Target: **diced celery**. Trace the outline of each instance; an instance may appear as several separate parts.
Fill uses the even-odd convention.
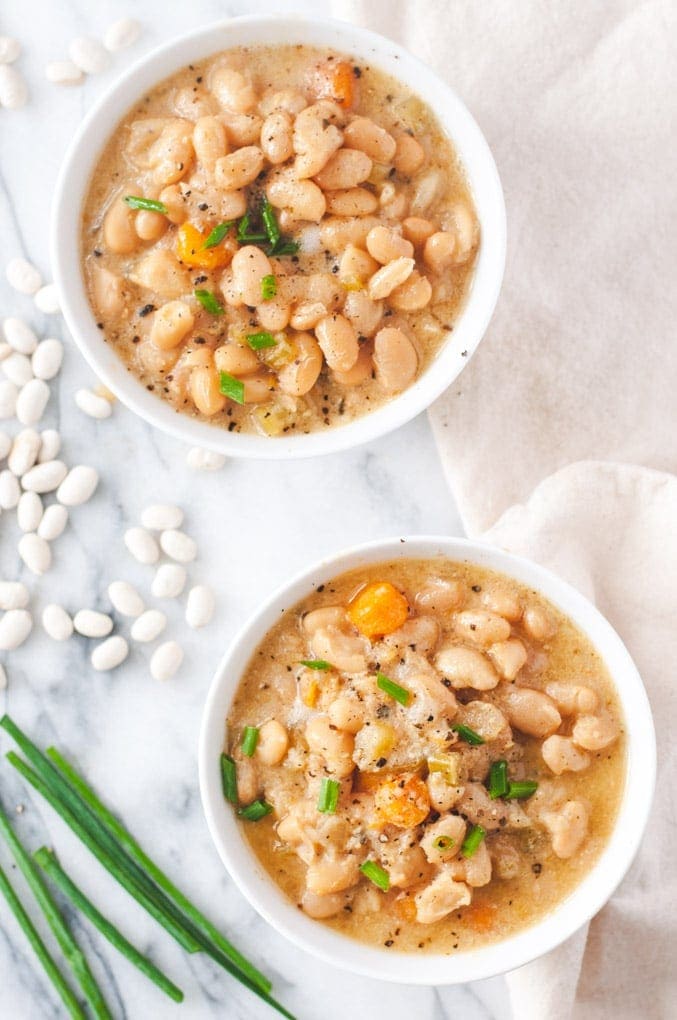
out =
[[[440,753],[428,757],[428,770],[432,773],[441,773],[449,784],[454,786],[459,784],[460,776],[460,755],[453,753]]]

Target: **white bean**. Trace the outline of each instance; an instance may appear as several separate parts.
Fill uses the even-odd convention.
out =
[[[150,609],[145,611],[136,619],[132,625],[130,633],[133,640],[144,643],[153,641],[162,633],[166,626],[167,622],[167,617],[162,611],[155,609]]]
[[[163,551],[171,558],[181,563],[191,562],[197,555],[197,546],[194,540],[185,533],[175,529],[171,529],[161,533],[160,538],[160,545]]]
[[[16,317],[9,317],[4,320],[3,326],[5,338],[12,348],[20,353],[27,355],[31,355],[35,350],[38,345],[38,338],[32,329],[22,320]]]
[[[33,378],[33,373],[30,359],[24,354],[15,351],[2,361],[2,370],[7,379],[8,379],[18,387],[22,387]]]
[[[18,394],[18,387],[8,379],[0,380],[0,419],[5,419],[13,417],[15,413]]]
[[[217,452],[198,447],[193,447],[188,452],[186,456],[186,462],[188,467],[194,470],[214,471],[219,470],[223,467],[226,461],[225,456]],[[0,398],[0,417],[3,417],[1,410],[2,404]]]
[[[38,576],[43,574],[50,568],[52,559],[51,549],[46,541],[35,533],[28,533],[23,535],[18,544],[18,552],[23,562],[30,571]]]
[[[70,638],[73,632],[73,622],[67,611],[61,606],[57,604],[51,603],[44,608],[42,615],[42,624],[48,636],[57,641],[64,641]]]
[[[129,617],[139,617],[144,612],[145,606],[141,596],[134,586],[127,582],[123,581],[113,581],[108,588],[108,594],[114,608],[123,615]]]
[[[106,636],[113,630],[113,621],[109,615],[98,611],[84,609],[76,612],[73,622],[75,630],[80,634],[86,637],[97,638]]]
[[[179,564],[173,563],[171,564],[163,564],[159,567],[153,580],[151,590],[154,597],[161,598],[175,598],[179,596],[184,589],[187,578],[186,570]]]
[[[32,628],[32,616],[25,608],[7,611],[0,621],[0,650],[12,650],[17,648],[26,640]]]
[[[10,470],[6,469],[0,472],[0,508],[5,509],[12,509],[17,506],[21,493],[19,483],[15,475]]]
[[[112,23],[105,32],[103,42],[106,49],[110,52],[115,52],[133,45],[139,37],[141,29],[140,23],[136,20],[132,18],[122,18]]]
[[[75,65],[87,74],[96,74],[102,72],[108,67],[110,59],[102,44],[97,39],[87,36],[81,36],[73,39],[69,46],[69,56]]]
[[[111,670],[117,667],[127,658],[129,651],[129,647],[127,641],[118,634],[109,638],[94,648],[91,657],[91,663],[94,669],[101,672]]]
[[[40,379],[32,379],[23,386],[18,395],[16,407],[16,416],[23,425],[34,425],[42,418],[50,396],[50,389],[46,382]]]
[[[13,67],[6,64],[0,64],[0,106],[9,109],[16,109],[25,105],[28,98],[28,91],[25,81],[20,73]]]
[[[57,457],[61,447],[61,438],[59,432],[53,429],[42,430],[40,436],[41,440],[41,444],[38,456],[38,462],[42,463],[53,460]]]
[[[84,388],[77,391],[75,395],[75,402],[78,408],[84,413],[90,417],[97,419],[104,419],[109,417],[112,412],[112,407],[110,402],[106,399],[94,393],[90,390]]]
[[[211,622],[215,607],[215,598],[213,590],[205,585],[197,585],[192,588],[189,593],[186,606],[186,622],[193,628],[199,628],[205,626]]]
[[[28,295],[34,294],[42,285],[42,279],[38,269],[25,259],[21,257],[14,257],[7,265],[6,270],[6,274],[8,281],[13,288],[19,292]]]
[[[15,438],[8,459],[8,467],[17,477],[21,477],[33,467],[36,462],[41,443],[40,436],[35,430],[28,428],[20,431]]]
[[[16,609],[23,609],[28,605],[29,599],[29,592],[25,585],[21,582],[0,581],[0,610],[6,611]]]
[[[43,506],[41,498],[37,493],[31,492],[24,492],[19,499],[17,506],[17,521],[20,529],[24,532],[32,532],[37,531],[43,515]]]
[[[90,499],[97,487],[99,478],[98,473],[93,467],[85,465],[78,465],[72,468],[57,490],[56,497],[61,504],[70,507],[82,505]]]
[[[153,504],[146,507],[143,511],[141,518],[142,525],[149,530],[164,531],[164,530],[180,528],[183,521],[184,514],[181,508],[177,506],[169,504]]]
[[[0,35],[0,64],[11,64],[17,59],[21,51],[21,46],[18,40],[10,36],[4,35]]]
[[[33,375],[37,378],[44,380],[49,380],[55,377],[61,369],[63,358],[63,344],[56,338],[47,338],[39,343],[32,356],[31,363]]]
[[[42,494],[56,490],[67,475],[68,470],[65,464],[60,460],[52,460],[37,464],[22,477],[21,482],[23,489],[27,491],[32,491]]]
[[[60,504],[56,503],[47,507],[44,513],[37,530],[38,536],[47,541],[52,541],[61,535],[65,528],[68,520],[68,510]]]
[[[159,559],[160,551],[157,543],[155,539],[145,528],[135,527],[129,529],[125,532],[124,539],[125,544],[130,552],[138,562],[145,564],[153,564]]]
[[[48,62],[45,68],[45,75],[48,81],[54,84],[65,85],[74,85],[82,83],[84,79],[84,75],[81,69],[71,60],[60,60]]]
[[[179,669],[183,660],[184,653],[180,645],[175,641],[169,641],[160,645],[154,652],[150,662],[150,670],[152,677],[156,680],[163,681],[171,679]]]
[[[4,431],[0,430],[0,460],[1,460],[8,456],[13,444],[12,438]]]
[[[43,286],[34,294],[34,302],[38,310],[46,314],[55,314],[60,312],[60,302],[58,290],[55,284],[51,283]]]

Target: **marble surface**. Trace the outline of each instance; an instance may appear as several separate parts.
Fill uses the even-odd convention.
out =
[[[231,635],[268,591],[312,559],[360,540],[414,532],[461,534],[460,520],[444,480],[425,416],[380,442],[328,459],[285,464],[229,462],[220,473],[192,473],[185,465],[185,448],[153,430],[118,404],[111,419],[100,423],[85,418],[72,402],[76,388],[95,382],[57,316],[41,316],[30,299],[11,292],[0,272],[0,313],[25,315],[42,336],[57,335],[66,340],[66,358],[42,426],[62,429],[66,462],[95,464],[102,476],[100,487],[92,503],[73,512],[70,528],[54,545],[54,568],[40,581],[22,569],[16,551],[18,532],[13,513],[0,520],[0,577],[27,581],[36,620],[47,601],[59,601],[73,611],[82,607],[108,608],[105,590],[111,579],[128,578],[150,597],[151,568],[136,565],[122,545],[122,534],[149,501],[170,500],[186,508],[186,529],[199,541],[200,557],[190,569],[190,579],[208,581],[220,592],[217,616],[208,630],[187,633],[179,603],[169,605],[169,632],[185,645],[186,659],[179,675],[165,686],[150,680],[147,650],[137,644],[126,664],[109,676],[94,673],[89,663],[90,643],[81,637],[57,646],[37,627],[27,644],[4,659],[10,683],[0,702],[41,744],[56,743],[71,755],[188,894],[273,977],[276,994],[302,1020],[341,1020],[358,1012],[375,1020],[505,1019],[504,985],[501,979],[452,989],[393,986],[344,974],[296,950],[264,923],[236,890],[219,862],[203,818],[197,785],[196,748],[202,705],[212,673]],[[64,149],[85,110],[127,65],[153,46],[197,24],[231,14],[270,10],[268,4],[195,1],[177,6],[154,0],[135,5],[112,0],[97,3],[5,0],[0,11],[0,31],[20,37],[25,51],[18,65],[29,82],[31,105],[18,112],[0,111],[0,231],[3,263],[14,254],[26,254],[49,280],[47,244],[51,191]],[[77,917],[73,922],[116,1015],[132,1020],[272,1017],[274,1013],[202,957],[188,957],[109,878],[40,798],[32,798],[7,763],[0,762],[0,789],[5,806],[24,805],[16,826],[30,847],[53,843],[87,893],[183,987],[187,999],[179,1011]],[[63,1016],[56,999],[3,902],[0,906],[0,1014],[20,1018]],[[144,31],[134,49],[115,55],[111,69],[74,89],[61,89],[45,82],[44,63],[65,56],[70,39],[78,33],[101,35],[111,21],[129,13],[142,18]],[[299,1],[275,4],[276,11],[314,8]]]

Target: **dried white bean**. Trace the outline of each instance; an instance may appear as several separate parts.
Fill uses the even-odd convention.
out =
[[[45,630],[52,639],[58,641],[64,641],[69,639],[73,633],[73,623],[71,617],[63,607],[57,604],[51,604],[47,605],[43,611],[42,616],[42,623]]]
[[[55,377],[61,369],[63,358],[63,344],[56,338],[47,338],[39,343],[32,356],[31,363],[33,375],[37,378],[44,380],[49,380]]]
[[[1,460],[8,456],[13,444],[12,438],[4,431],[0,430],[0,460]]]
[[[103,46],[97,39],[86,36],[73,38],[69,46],[69,56],[75,65],[87,74],[95,74],[100,73],[108,67],[110,60],[109,56]]]
[[[52,541],[61,535],[65,528],[69,517],[68,510],[60,504],[54,503],[47,507],[37,530],[38,536],[47,541]]]
[[[165,628],[167,623],[167,617],[162,611],[155,609],[145,610],[132,624],[130,633],[133,640],[144,643],[153,641],[160,635]]]
[[[113,619],[107,614],[92,610],[83,609],[77,612],[73,620],[74,627],[77,632],[83,636],[92,638],[105,637],[112,631],[113,625]]]
[[[8,281],[13,288],[23,294],[32,295],[42,286],[42,279],[38,270],[32,264],[22,257],[14,257],[7,265],[6,270],[6,274]]]
[[[60,312],[60,302],[58,290],[55,283],[43,285],[34,296],[34,301],[37,309],[46,314],[55,314]]]
[[[38,338],[34,332],[22,319],[15,317],[7,317],[3,323],[3,327],[5,338],[12,348],[22,354],[31,355],[35,350],[38,345]]]
[[[55,459],[60,451],[61,445],[61,438],[59,432],[53,429],[48,429],[41,432],[41,445],[38,457],[38,462],[43,463]]]
[[[46,382],[40,379],[32,379],[22,387],[17,398],[16,415],[19,421],[25,425],[34,425],[42,418],[50,396],[50,389]]]
[[[183,521],[184,515],[182,509],[177,506],[169,504],[153,504],[145,508],[142,514],[141,519],[143,526],[150,530],[164,531],[164,530],[180,528]]]
[[[109,401],[87,389],[79,389],[75,395],[75,402],[79,409],[89,416],[96,419],[104,419],[110,416],[112,412],[112,407]]]
[[[0,663],[0,690],[3,690],[7,688],[7,676],[4,668]]]
[[[186,459],[187,466],[194,470],[216,471],[221,469],[224,465],[227,457],[217,452],[198,447],[193,447],[188,452]],[[13,412],[5,416],[9,417]]]
[[[4,342],[0,342],[0,362],[4,361],[12,353],[12,349],[8,343]]]
[[[0,106],[9,109],[18,109],[26,104],[28,97],[28,91],[24,78],[15,68],[6,64],[0,64]]]
[[[184,563],[190,562],[195,559],[197,552],[197,546],[194,540],[183,532],[174,529],[170,529],[161,533],[160,538],[160,545],[163,551],[171,558],[179,562]]]
[[[30,469],[21,479],[22,488],[27,491],[32,491],[42,494],[56,490],[66,476],[68,470],[65,464],[60,460],[53,460],[40,463]]]
[[[10,470],[6,469],[0,472],[0,508],[5,509],[12,509],[17,506],[21,493],[18,479]]]
[[[39,435],[34,429],[28,428],[20,431],[15,437],[8,459],[8,467],[18,478],[24,475],[35,465],[40,448],[41,440]]]
[[[129,647],[127,641],[119,635],[115,635],[102,642],[93,651],[91,657],[91,663],[94,669],[101,672],[112,670],[118,666],[127,658],[129,651]]]
[[[20,529],[24,532],[33,532],[38,530],[43,514],[43,506],[41,498],[37,493],[31,492],[24,492],[20,498],[17,507],[17,521]]]
[[[110,52],[116,52],[132,45],[136,42],[139,37],[141,29],[140,23],[136,20],[131,18],[123,18],[111,24],[107,29],[105,33],[103,42],[106,49]]]
[[[2,370],[7,379],[8,379],[18,387],[22,387],[33,378],[33,373],[30,359],[25,355],[14,350],[2,363]]]
[[[215,607],[215,598],[213,590],[207,585],[197,585],[190,590],[187,601],[185,614],[187,623],[193,628],[199,628],[205,626],[211,622]]]
[[[162,681],[171,679],[179,669],[183,660],[183,650],[177,642],[173,641],[169,641],[160,645],[154,652],[150,662],[150,671],[152,676],[155,680]]]
[[[108,594],[114,608],[123,615],[129,617],[139,617],[144,611],[145,607],[144,602],[140,594],[130,583],[123,581],[113,581],[108,588]]]
[[[19,57],[21,50],[21,46],[18,40],[10,36],[4,35],[0,35],[0,64],[11,64]]]
[[[32,628],[32,618],[30,613],[23,608],[7,611],[0,621],[0,650],[13,650],[20,646],[27,638]]]
[[[124,539],[125,544],[130,552],[138,562],[145,564],[153,564],[159,559],[160,551],[157,543],[154,537],[145,529],[138,527],[134,527],[129,529],[125,532]]]
[[[187,576],[185,568],[176,563],[171,564],[162,564],[158,569],[154,578],[151,590],[154,597],[161,598],[175,598],[179,596],[185,587]]]
[[[74,85],[82,83],[84,79],[84,75],[81,69],[71,60],[50,61],[45,68],[45,73],[47,80],[55,84],[66,85]]]
[[[52,557],[51,550],[47,542],[35,533],[29,533],[23,535],[18,544],[18,553],[26,566],[33,574],[42,575],[47,571],[51,565]]]
[[[18,387],[8,379],[0,380],[0,419],[6,419],[14,416],[16,409],[16,403],[18,395]]]
[[[90,499],[97,487],[99,478],[98,473],[94,468],[86,465],[78,465],[72,468],[57,490],[56,495],[57,500],[63,505],[70,507],[82,505]]]
[[[6,611],[14,609],[23,609],[28,605],[29,599],[29,593],[27,588],[23,583],[19,582],[0,581],[0,609]]]

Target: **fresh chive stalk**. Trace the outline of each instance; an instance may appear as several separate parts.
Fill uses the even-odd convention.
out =
[[[227,372],[221,371],[219,384],[220,392],[240,405],[244,404],[244,384],[242,380],[238,379]]]
[[[484,744],[486,740],[469,727],[463,724],[454,724],[451,728],[465,742],[473,746],[479,746]]]
[[[526,780],[524,781],[510,781],[508,784],[508,789],[505,795],[505,799],[509,800],[514,799],[526,799],[532,796],[536,791],[538,787],[538,782]]]
[[[376,862],[372,860],[368,860],[361,865],[359,871],[382,891],[387,892],[390,887],[390,878],[389,873]]]
[[[60,865],[53,851],[42,846],[34,855],[34,859],[61,891],[73,904],[101,933],[114,947],[174,1001],[182,1002],[184,998],[183,992],[146,957],[136,949],[114,925],[108,921],[70,878]]]
[[[461,846],[461,853],[467,859],[471,858],[475,854],[486,835],[486,830],[480,824],[471,826]]]
[[[86,1015],[33,924],[30,918],[11,885],[4,871],[0,867],[0,892],[4,897],[39,961],[73,1020],[87,1020]]]
[[[320,789],[317,806],[318,811],[329,814],[334,814],[337,808],[340,791],[340,782],[323,776]]]
[[[327,671],[333,669],[332,664],[322,659],[314,659],[312,660],[300,660],[300,664],[312,670],[321,671]]]
[[[492,763],[489,775],[489,794],[491,799],[495,799],[503,797],[507,794],[509,786],[508,775],[508,765],[506,760],[500,760]]]
[[[377,675],[377,686],[396,701],[404,706],[408,705],[410,698],[410,692],[380,672]]]
[[[259,731],[258,727],[250,726],[245,726],[243,732],[241,744],[241,751],[248,757],[252,757],[255,753],[259,737]]]
[[[267,198],[264,198],[261,209],[261,218],[272,250],[276,247],[281,238],[281,233],[274,210]]]
[[[220,757],[221,773],[223,794],[226,800],[233,804],[238,804],[237,779],[236,764],[232,757],[222,752]]]
[[[130,208],[134,209],[152,211],[164,214],[168,214],[168,209],[166,205],[159,201],[146,198],[139,196],[133,196],[129,195],[124,197],[124,201]]]
[[[272,334],[266,331],[261,331],[247,336],[247,343],[250,348],[255,351],[277,346],[277,342]]]
[[[223,240],[235,222],[234,220],[221,222],[210,232],[203,245],[203,249],[210,249],[219,245]]]
[[[194,296],[208,313],[217,316],[223,314],[224,309],[212,291],[204,289],[195,289]]]
[[[238,816],[246,820],[256,822],[271,813],[273,809],[271,805],[264,800],[258,799],[248,805],[241,807],[238,811]]]

